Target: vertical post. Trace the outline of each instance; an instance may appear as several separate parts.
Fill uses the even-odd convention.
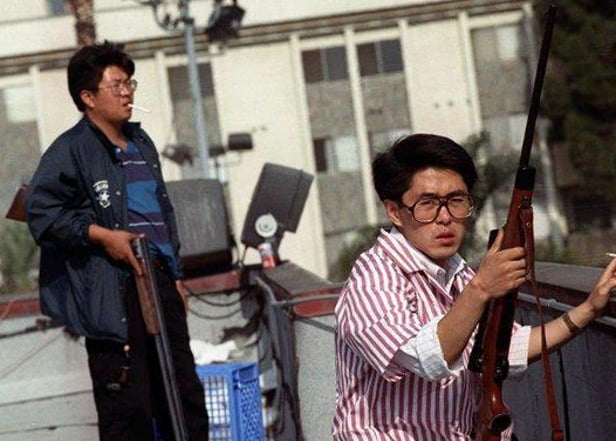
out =
[[[345,46],[348,63],[348,69],[349,81],[351,89],[354,121],[358,144],[361,167],[361,178],[363,194],[366,207],[366,220],[368,225],[376,225],[378,221],[377,201],[375,192],[372,185],[371,169],[370,142],[368,136],[368,130],[366,121],[359,69],[359,62],[357,54],[354,29],[350,26],[346,26],[344,30]]]
[[[199,155],[203,176],[207,178],[211,177],[209,170],[209,154],[207,132],[199,79],[194,42],[194,20],[189,15],[189,0],[179,0],[179,6],[181,14],[181,19],[184,25],[185,44],[188,64],[189,87],[190,87],[193,115],[195,126]]]

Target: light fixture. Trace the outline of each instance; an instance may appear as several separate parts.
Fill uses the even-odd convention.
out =
[[[195,154],[194,149],[190,146],[186,144],[181,143],[179,144],[169,144],[165,146],[161,153],[163,157],[169,159],[179,165],[182,165],[187,162],[192,166]]]
[[[210,16],[205,31],[210,41],[226,41],[232,38],[238,38],[242,19],[245,13],[244,9],[238,6],[236,0],[234,0],[232,5],[228,5],[222,6],[222,0],[217,0],[214,10]]]

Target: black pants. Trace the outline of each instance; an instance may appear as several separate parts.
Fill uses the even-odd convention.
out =
[[[127,280],[126,290],[129,338],[129,351],[125,352],[124,345],[113,341],[86,339],[89,365],[97,411],[100,441],[145,441],[154,440],[154,418],[164,441],[173,441],[174,437],[168,410],[155,346],[153,338],[146,334],[133,277]],[[206,413],[203,387],[195,372],[194,358],[190,350],[187,324],[183,304],[172,280],[164,271],[157,269],[156,274],[180,395],[190,441],[208,441],[208,418]]]

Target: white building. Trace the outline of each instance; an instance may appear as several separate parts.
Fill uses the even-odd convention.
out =
[[[316,176],[298,231],[284,237],[280,255],[324,277],[343,246],[360,227],[384,221],[371,185],[370,160],[372,153],[400,134],[412,132],[436,132],[460,142],[484,129],[490,131],[495,149],[503,151],[521,146],[535,49],[532,43],[533,9],[530,1],[515,0],[336,0],[239,0],[246,12],[239,38],[222,51],[218,46],[209,47],[202,32],[195,36],[210,145],[223,143],[231,132],[251,132],[255,148],[249,152],[228,152],[216,168],[226,183],[234,232],[238,238],[254,187],[263,163],[272,162],[298,168]],[[66,88],[66,64],[76,45],[73,16],[64,12],[61,0],[4,0],[0,26],[0,140],[5,150],[0,171],[4,184],[0,200],[7,205],[22,176],[32,173],[41,151],[79,118]],[[150,8],[129,0],[95,0],[96,37],[124,43],[137,64],[135,77],[140,81],[135,104],[154,110],[150,114],[134,113],[162,151],[166,144],[182,142],[196,147],[188,86],[185,50],[181,27],[174,33],[157,27]],[[551,193],[539,185],[535,230],[543,238],[560,222]],[[178,165],[163,158],[165,175],[168,181],[201,176],[197,160],[194,167]],[[189,4],[198,28],[204,26],[213,6],[213,0],[192,0]],[[502,225],[505,207],[495,200],[484,224]],[[178,14],[174,2],[167,2],[169,14]]]

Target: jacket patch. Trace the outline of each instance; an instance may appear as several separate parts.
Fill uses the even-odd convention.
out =
[[[109,185],[107,180],[101,180],[93,184],[94,191],[98,194],[96,198],[99,203],[101,207],[105,208],[110,207],[111,203],[109,191]]]

